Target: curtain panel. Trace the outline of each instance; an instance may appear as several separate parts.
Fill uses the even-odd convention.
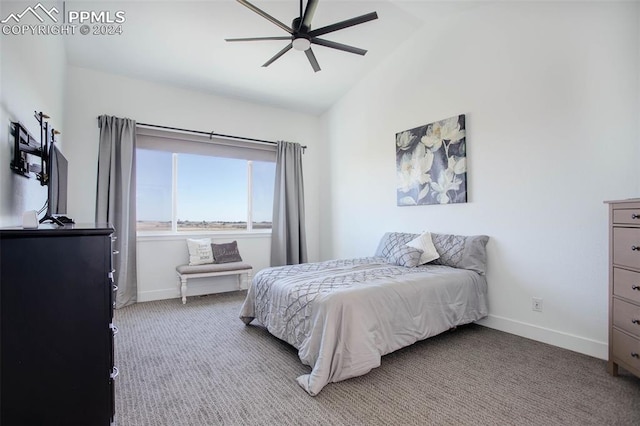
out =
[[[114,249],[120,252],[114,256],[115,279],[118,290],[116,296],[116,309],[135,303],[137,299],[136,252],[136,175],[135,171],[136,139],[136,122],[130,119],[103,115],[98,118],[100,131],[97,182],[96,213],[95,218],[97,223],[110,223],[115,229],[114,236],[118,238],[114,241]]]
[[[297,143],[278,141],[276,156],[276,173],[272,227],[271,250],[271,266],[277,266],[307,263],[307,254],[304,203],[304,195],[302,163],[302,146]]]

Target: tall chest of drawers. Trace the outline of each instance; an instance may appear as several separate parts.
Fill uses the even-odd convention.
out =
[[[640,198],[616,201],[608,201],[609,207],[609,336],[609,351],[608,372],[613,375],[617,375],[619,365],[640,378]]]
[[[112,280],[112,228],[107,225],[92,225],[42,226],[38,229],[0,229],[0,423],[4,426],[20,425],[110,426],[114,421],[114,389],[117,370],[114,365],[114,335],[117,329],[113,323],[113,306],[115,285]]]

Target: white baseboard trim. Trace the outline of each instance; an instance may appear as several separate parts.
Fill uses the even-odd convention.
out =
[[[233,280],[229,282],[212,283],[199,283],[194,280],[194,283],[189,282],[187,292],[187,297],[235,291],[239,291],[237,282],[234,277]],[[137,302],[144,302],[171,299],[181,298],[180,288],[169,288],[153,290],[138,291],[137,296]],[[217,277],[219,282],[227,277]]]
[[[527,338],[580,353],[601,359],[608,360],[608,343],[594,340],[526,323],[511,319],[493,315],[487,317],[476,322],[483,326]]]
[[[179,289],[159,289],[161,290],[138,291],[137,296],[137,302],[144,302],[161,300],[179,298],[181,297]]]

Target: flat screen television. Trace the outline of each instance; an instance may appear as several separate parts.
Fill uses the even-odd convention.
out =
[[[49,160],[47,164],[49,178],[48,183],[48,194],[47,211],[45,217],[40,220],[40,222],[51,221],[55,223],[62,224],[57,218],[58,215],[67,215],[67,186],[68,162],[60,150],[53,144],[49,151]]]

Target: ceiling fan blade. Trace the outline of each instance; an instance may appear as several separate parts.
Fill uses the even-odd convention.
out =
[[[308,0],[306,8],[304,14],[304,16],[301,21],[298,30],[299,32],[303,26],[310,28],[312,19],[318,4],[318,0]]]
[[[305,51],[305,53],[315,73],[316,72],[317,72],[321,70],[321,69],[313,52],[311,48],[310,48]]]
[[[291,40],[291,36],[283,36],[281,37],[263,37],[245,38],[241,38],[225,39],[225,41],[230,42],[255,41],[276,40]]]
[[[278,26],[290,34],[292,34],[293,30],[275,18],[258,8],[252,4],[245,0],[236,0],[241,4],[268,20],[274,24]]]
[[[339,43],[323,39],[317,38],[312,38],[310,43],[316,44],[327,47],[352,53],[361,55],[365,55],[368,51],[363,49]]]
[[[284,48],[275,55],[264,64],[263,63],[262,67],[266,67],[278,59],[293,47],[291,43]]]
[[[330,25],[314,30],[308,32],[309,37],[314,37],[322,35],[364,23],[378,18],[377,12],[372,12],[367,14]]]

